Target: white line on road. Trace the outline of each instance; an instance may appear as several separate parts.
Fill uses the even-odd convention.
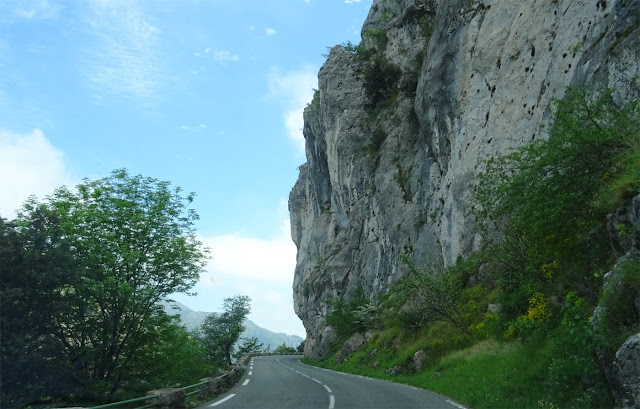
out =
[[[331,393],[332,392],[330,388],[326,385],[323,385],[324,387],[327,391],[327,392]]]
[[[250,379],[246,379],[242,385],[243,386],[245,386],[249,383]]]
[[[248,375],[251,376],[252,375],[252,371],[249,371]]]
[[[329,409],[334,409],[335,407],[335,399],[334,395],[330,395],[330,398]]]
[[[317,383],[321,384],[321,382],[313,378],[311,378],[311,380]]]
[[[208,406],[209,407],[214,407],[222,403],[223,403],[232,398],[236,395],[235,394],[231,394],[226,397]]]

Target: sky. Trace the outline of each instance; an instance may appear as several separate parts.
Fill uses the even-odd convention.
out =
[[[373,1],[367,0],[0,0],[0,216],[12,220],[16,210],[31,194],[43,198],[62,185],[74,186],[85,178],[96,179],[109,176],[112,170],[126,168],[132,173],[167,181],[197,195],[193,206],[200,216],[197,226],[199,237],[211,250],[211,260],[195,289],[197,297],[177,295],[173,298],[198,311],[220,311],[224,298],[243,293],[253,298],[250,320],[273,331],[305,336],[304,328],[293,312],[292,287],[297,250],[290,237],[288,195],[305,160],[302,112],[317,86],[317,72],[325,61],[328,48],[348,41],[359,43],[360,30]]]

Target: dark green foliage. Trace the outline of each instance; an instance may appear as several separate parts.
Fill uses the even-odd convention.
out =
[[[561,325],[552,333],[554,350],[554,355],[549,366],[549,373],[548,380],[551,397],[554,402],[562,402],[562,407],[573,408],[595,408],[610,407],[612,403],[612,396],[608,390],[605,378],[595,359],[596,350],[600,343],[599,338],[592,328],[589,320],[591,311],[585,300],[577,296],[576,292],[570,292],[566,297],[565,303],[562,309],[562,317]]]
[[[595,302],[600,284],[599,274],[614,259],[606,230],[606,210],[597,204],[598,198],[611,186],[609,181],[634,170],[633,152],[637,152],[639,121],[638,104],[632,104],[622,109],[614,105],[610,93],[604,93],[597,98],[589,97],[583,92],[569,90],[567,99],[556,103],[556,121],[551,129],[549,141],[536,141],[505,156],[493,158],[489,161],[476,196],[481,209],[476,216],[486,227],[502,227],[505,239],[496,247],[495,272],[504,296],[502,300],[508,320],[526,310],[527,299],[536,292],[562,296],[571,290],[577,291],[591,303]],[[616,206],[626,198],[638,192],[637,184],[627,185]]]
[[[144,344],[137,352],[133,358],[135,363],[130,377],[123,386],[124,392],[118,396],[114,396],[111,400],[117,401],[123,399],[145,395],[149,390],[161,388],[190,385],[207,376],[211,376],[214,372],[214,367],[208,363],[205,348],[199,343],[197,338],[183,327],[177,324],[178,318],[162,315],[155,320],[157,328],[154,339]]]
[[[379,313],[376,307],[369,302],[363,295],[362,289],[359,289],[356,295],[350,301],[346,302],[340,300],[336,301],[330,301],[329,304],[332,308],[332,312],[327,317],[326,321],[329,326],[333,327],[336,332],[339,341],[344,341],[357,332],[363,332],[376,326],[379,320]]]
[[[413,5],[408,7],[402,19],[402,24],[404,25],[417,22],[418,23],[426,42],[428,42],[435,27],[436,16],[435,11],[423,6],[417,6]]]
[[[286,346],[283,342],[283,344],[279,345],[273,352],[277,354],[294,354],[297,352],[296,348]]]
[[[370,30],[372,29],[366,31],[363,35],[363,39],[368,42],[372,44],[376,51],[380,52],[384,51],[387,44],[388,40],[386,32],[378,30]]]
[[[139,176],[130,177],[125,170],[117,170],[110,177],[78,184],[76,192],[62,187],[42,203],[30,198],[14,222],[3,225],[2,236],[11,250],[2,252],[2,318],[2,400],[23,403],[41,398],[74,395],[93,400],[107,400],[139,381],[137,375],[153,362],[161,363],[162,359],[155,359],[158,349],[177,352],[175,342],[183,343],[180,332],[157,304],[171,293],[188,291],[195,283],[205,261],[205,251],[196,239],[193,224],[198,215],[188,208],[194,195],[184,197],[167,183]],[[186,362],[184,368],[201,375],[206,367],[202,361],[193,368]],[[3,369],[19,365],[9,376]]]
[[[390,62],[385,58],[381,56],[374,56],[371,60],[370,64],[364,69],[363,78],[365,93],[367,97],[367,108],[373,110],[377,109],[382,103],[397,95],[398,90],[397,86],[401,75],[401,70]]]
[[[633,308],[636,298],[640,296],[640,260],[634,259],[623,263],[618,267],[619,275],[611,278],[600,299],[600,304],[603,308],[599,321],[599,332],[603,335],[604,347],[612,356],[619,346],[631,335],[640,332],[640,317],[637,309]]]
[[[232,365],[231,358],[234,346],[238,340],[240,335],[245,329],[244,322],[250,311],[250,305],[251,299],[247,296],[238,295],[233,297],[225,299],[223,306],[224,312],[218,315],[212,314],[207,316],[201,327],[200,332],[201,340],[206,349],[209,358],[214,365],[221,367],[227,367]]]
[[[251,337],[247,338],[242,338],[243,342],[238,348],[238,350],[232,355],[237,359],[238,359],[247,354],[261,352],[264,346],[264,343],[259,343],[257,337]]]
[[[412,274],[393,290],[403,293],[403,297],[407,302],[400,319],[410,329],[417,330],[425,323],[429,321],[440,320],[446,321],[468,335],[472,335],[469,327],[470,323],[461,304],[462,298],[462,282],[454,269],[447,269],[440,273],[436,273],[420,271],[413,266],[407,257],[402,258]]]
[[[366,151],[371,154],[375,154],[378,153],[384,141],[387,137],[387,134],[382,127],[378,127],[371,133],[371,142]]]
[[[1,272],[0,291],[0,366],[2,374],[0,378],[0,407],[17,407],[36,401],[43,396],[57,396],[73,389],[73,384],[70,374],[72,366],[65,355],[63,343],[56,334],[55,320],[71,308],[64,303],[61,294],[51,290],[76,284],[76,279],[69,271],[73,271],[73,261],[69,256],[69,247],[60,237],[59,220],[55,214],[39,208],[32,216],[28,227],[18,228],[15,222],[8,222],[0,217],[0,268]]]

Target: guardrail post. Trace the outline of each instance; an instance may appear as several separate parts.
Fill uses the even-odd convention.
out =
[[[158,395],[152,398],[147,401],[148,404],[154,404],[153,409],[182,409],[186,408],[186,391],[183,389],[168,388],[166,389],[160,389],[147,392],[147,395]]]

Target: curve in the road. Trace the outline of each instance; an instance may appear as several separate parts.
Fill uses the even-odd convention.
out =
[[[215,407],[219,409],[328,409],[393,409],[397,408],[414,409],[436,408],[441,409],[464,409],[464,407],[442,396],[426,390],[382,380],[328,370],[302,364],[298,356],[266,357],[252,358],[245,379],[225,395],[200,407],[202,409]]]

